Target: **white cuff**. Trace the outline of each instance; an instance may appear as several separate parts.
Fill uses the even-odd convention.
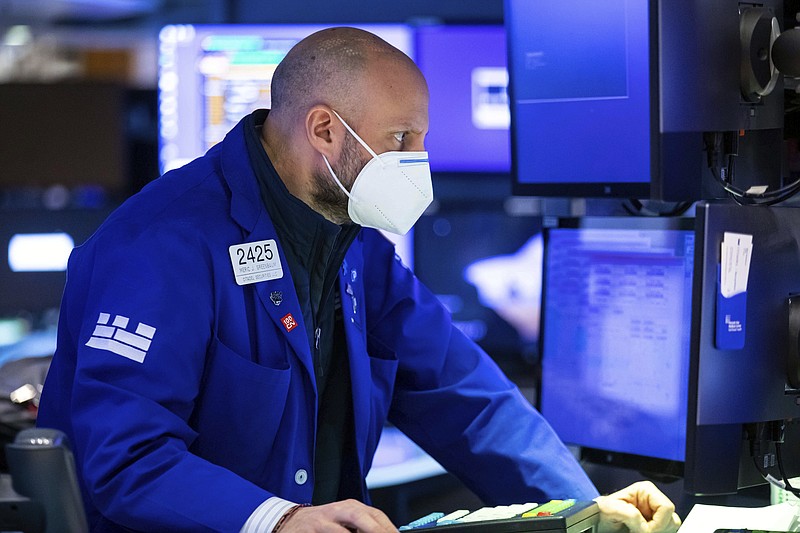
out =
[[[252,513],[240,531],[240,533],[272,533],[280,518],[290,509],[298,504],[276,497],[270,497],[258,507]]]

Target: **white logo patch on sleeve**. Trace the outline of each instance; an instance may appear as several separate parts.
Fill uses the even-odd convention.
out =
[[[111,322],[111,315],[107,313],[100,313],[96,326],[86,346],[111,352],[140,363],[144,361],[156,331],[156,328],[140,322],[133,333],[128,330],[129,318],[121,315],[116,315]]]

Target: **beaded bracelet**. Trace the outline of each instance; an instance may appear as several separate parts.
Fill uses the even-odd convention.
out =
[[[287,511],[280,519],[274,528],[272,533],[278,533],[279,531],[288,520],[290,518],[301,508],[310,506],[310,504],[298,504]]]

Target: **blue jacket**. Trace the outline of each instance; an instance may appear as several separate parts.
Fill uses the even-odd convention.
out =
[[[113,213],[89,241],[74,251],[70,259],[55,354],[40,403],[39,426],[63,429],[72,440],[89,519],[94,531],[142,530],[147,531],[238,531],[257,506],[273,494],[294,502],[311,502],[317,403],[312,357],[300,308],[275,230],[260,198],[257,181],[249,165],[241,123],[203,157],[154,181]],[[375,230],[363,229],[349,249],[339,275],[351,369],[357,454],[362,477],[368,472],[386,417],[489,503],[539,501],[559,497],[593,498],[597,491],[557,436],[484,352],[454,327],[448,314],[435,297],[396,259],[392,245]],[[272,240],[273,262],[265,281],[238,285],[233,264],[258,258],[229,247]]]

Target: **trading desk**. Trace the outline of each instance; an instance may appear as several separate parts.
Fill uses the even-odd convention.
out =
[[[398,429],[392,426],[384,427],[375,455],[372,468],[368,474],[366,480],[368,489],[375,489],[399,485],[428,478],[446,473],[444,468]]]

